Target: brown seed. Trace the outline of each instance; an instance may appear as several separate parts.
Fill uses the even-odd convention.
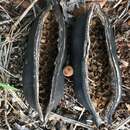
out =
[[[63,72],[64,76],[68,77],[72,76],[74,72],[72,66],[68,65],[63,69]]]
[[[129,18],[127,22],[128,26],[130,26],[130,20]]]

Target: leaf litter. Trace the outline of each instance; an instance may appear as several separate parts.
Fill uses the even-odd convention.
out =
[[[30,2],[27,4],[31,6],[31,11],[25,16],[20,17],[28,7],[23,4],[16,3],[13,1],[3,0],[0,4],[0,11],[2,12],[0,16],[2,18],[0,21],[0,82],[6,84],[13,85],[17,88],[22,88],[22,72],[24,57],[24,51],[26,47],[27,36],[29,33],[30,23],[34,17],[33,10]],[[113,122],[111,129],[117,130],[122,129],[129,129],[130,127],[130,90],[130,36],[129,13],[130,9],[129,9],[127,0],[121,0],[118,2],[111,2],[107,1],[103,6],[104,10],[110,18],[112,23],[116,39],[117,51],[121,72],[123,85],[122,86],[123,93],[122,96],[122,100],[113,116],[114,121]],[[94,19],[92,25],[91,25],[93,29],[97,29],[100,33],[92,31],[91,37],[93,38],[92,46],[90,50],[89,65],[89,78],[91,89],[92,98],[97,111],[101,113],[110,100],[110,95],[113,95],[110,83],[111,76],[109,70],[108,58],[106,52],[103,35],[101,31],[102,27],[98,19]],[[23,93],[21,89],[16,90],[6,89],[0,91],[0,129],[18,129],[22,130],[35,129],[43,129],[42,122],[38,118],[37,114],[27,103],[24,97]],[[63,115],[62,118],[60,116],[58,121],[56,121],[52,118],[47,124],[49,129],[57,129],[54,127],[60,125],[64,126],[64,129],[82,129],[79,124],[76,128],[76,122],[72,125],[64,121],[65,120],[64,116],[69,118],[73,118],[74,120],[86,117],[90,117],[87,119],[87,123],[92,125],[91,122],[91,118],[88,112],[84,111],[83,106],[79,103],[75,97],[73,89],[73,82],[71,77],[64,80],[66,80],[65,84],[64,97],[56,111],[57,115],[53,117],[57,117],[61,114]],[[12,26],[18,22],[16,30],[11,33]],[[96,33],[95,35],[99,36],[98,39],[94,39],[94,33]],[[94,22],[97,21],[98,25]],[[83,111],[83,115],[81,114]]]

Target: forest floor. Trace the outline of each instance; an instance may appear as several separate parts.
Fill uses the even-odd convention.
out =
[[[27,44],[31,24],[34,20],[37,13],[35,7],[37,0],[33,0],[33,2],[26,0],[0,0],[0,130],[40,130],[44,129],[42,123],[39,118],[37,112],[31,108],[27,102],[24,96],[23,91],[22,78],[23,68],[25,57],[25,51]],[[128,0],[118,0],[117,2],[112,1],[108,1],[104,2],[102,8],[111,21],[114,32],[117,51],[117,57],[118,57],[122,80],[122,97],[121,101],[116,110],[113,116],[112,126],[105,129],[116,130],[130,130],[130,1]],[[103,111],[106,107],[113,94],[112,87],[110,83],[111,77],[110,69],[106,46],[105,45],[105,40],[103,32],[103,27],[98,18],[95,18],[91,24],[92,31],[90,32],[92,44],[90,48],[90,54],[88,60],[89,80],[89,84],[91,88],[91,97],[94,105],[96,109],[99,113],[103,113]],[[78,124],[81,117],[85,117],[89,115],[89,114],[79,102],[75,99],[75,95],[73,89],[74,84],[73,83],[72,77],[68,78],[65,77],[65,85],[64,96],[58,107],[57,112],[52,116],[47,124],[46,129],[58,129],[62,124],[62,129],[85,129]],[[87,121],[90,128],[87,130],[96,130],[90,117]],[[55,117],[60,118],[59,124],[55,121]],[[74,122],[74,124],[69,124],[69,119],[71,120],[70,122]],[[44,37],[49,42],[50,38]],[[49,32],[52,36],[54,32]],[[48,33],[45,29],[45,34]],[[51,20],[49,22],[53,24]],[[129,1],[129,8],[128,5],[128,1]],[[62,121],[62,119],[67,121]],[[77,122],[73,121],[77,120]]]

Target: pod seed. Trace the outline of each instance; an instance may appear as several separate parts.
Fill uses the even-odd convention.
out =
[[[72,76],[74,72],[72,66],[68,65],[63,69],[63,72],[64,76],[69,77],[71,77]]]

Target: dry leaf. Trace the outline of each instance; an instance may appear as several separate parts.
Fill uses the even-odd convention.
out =
[[[99,2],[100,6],[102,7],[106,4],[107,0],[101,0],[103,1]]]
[[[129,63],[122,59],[119,61],[126,67],[128,67]]]
[[[127,22],[127,23],[130,27],[130,18]]]
[[[125,103],[125,104],[127,108],[129,113],[130,113],[130,104]]]

